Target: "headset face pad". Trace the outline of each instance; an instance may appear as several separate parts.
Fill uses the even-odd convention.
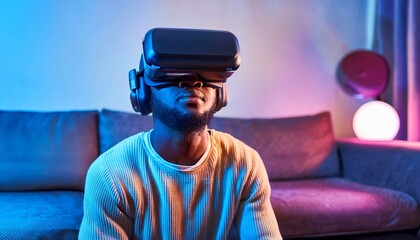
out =
[[[188,74],[184,75],[175,77],[169,77],[162,79],[159,81],[155,81],[151,80],[147,77],[144,78],[145,83],[149,86],[151,87],[162,88],[166,87],[179,86],[180,82],[187,81],[199,81],[203,83],[203,86],[207,87],[218,88],[222,88],[223,84],[224,81],[209,81],[205,79],[198,74]]]

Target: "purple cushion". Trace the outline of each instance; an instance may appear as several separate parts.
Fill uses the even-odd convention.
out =
[[[0,111],[0,190],[5,191],[60,189],[83,190],[86,173],[88,168],[98,154],[97,119],[98,111],[42,112],[6,111]]]
[[[278,181],[270,183],[272,188],[271,201],[282,234],[286,237],[301,237],[348,234],[369,233],[381,231],[387,231],[413,229],[419,227],[420,217],[420,209],[415,199],[408,194],[388,189],[359,184],[342,178],[325,178],[325,179]]]
[[[104,109],[100,112],[99,119],[99,126],[100,148],[100,153],[104,152],[122,140],[130,136],[140,132],[147,131],[153,128],[153,122],[152,117],[148,116],[143,116],[139,114]]]
[[[294,179],[303,178],[325,177],[338,176],[341,174],[337,149],[333,132],[330,114],[327,111],[316,115],[284,118],[266,119],[213,118],[210,127],[230,134],[243,141],[258,151],[263,160],[267,170],[270,180]]]
[[[343,177],[362,183],[375,186],[394,189],[400,191],[405,192],[415,197],[420,205],[420,142],[395,140],[391,141],[364,141],[357,139],[340,139],[338,142],[342,163],[343,171]]]

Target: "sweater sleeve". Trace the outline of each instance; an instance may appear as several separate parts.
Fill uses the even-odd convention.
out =
[[[79,239],[129,239],[131,234],[131,226],[132,226],[130,218],[123,212],[120,197],[116,188],[112,181],[105,166],[98,159],[93,163],[88,172],[86,179],[84,202],[84,215],[79,233]]]
[[[235,225],[241,239],[282,239],[274,212],[271,205],[270,198],[271,190],[267,174],[264,166],[259,154],[254,151],[251,160],[250,172],[246,181],[245,185],[235,219]]]

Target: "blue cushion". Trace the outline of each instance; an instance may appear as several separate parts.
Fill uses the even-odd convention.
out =
[[[88,168],[98,154],[98,142],[97,125],[98,111],[41,112],[7,111],[0,111],[0,190],[9,191],[59,189],[83,190],[86,173]]]
[[[139,114],[104,109],[100,112],[99,119],[99,125],[100,147],[100,153],[104,152],[122,140],[130,136],[140,132],[147,131],[153,128],[153,121],[152,117],[148,116],[143,116]]]
[[[77,239],[79,229],[83,215],[83,193],[75,191],[43,191],[39,192],[0,192],[0,207],[1,211],[0,218],[0,239],[49,239],[53,240],[60,239]]]

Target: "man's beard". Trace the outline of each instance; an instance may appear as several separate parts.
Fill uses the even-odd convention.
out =
[[[151,100],[151,106],[153,110],[153,117],[160,121],[168,127],[176,131],[184,133],[190,133],[200,131],[204,129],[209,123],[213,117],[216,112],[215,109],[215,104],[207,111],[200,115],[192,113],[183,113],[179,111],[164,104],[159,98],[155,98],[152,93]]]

